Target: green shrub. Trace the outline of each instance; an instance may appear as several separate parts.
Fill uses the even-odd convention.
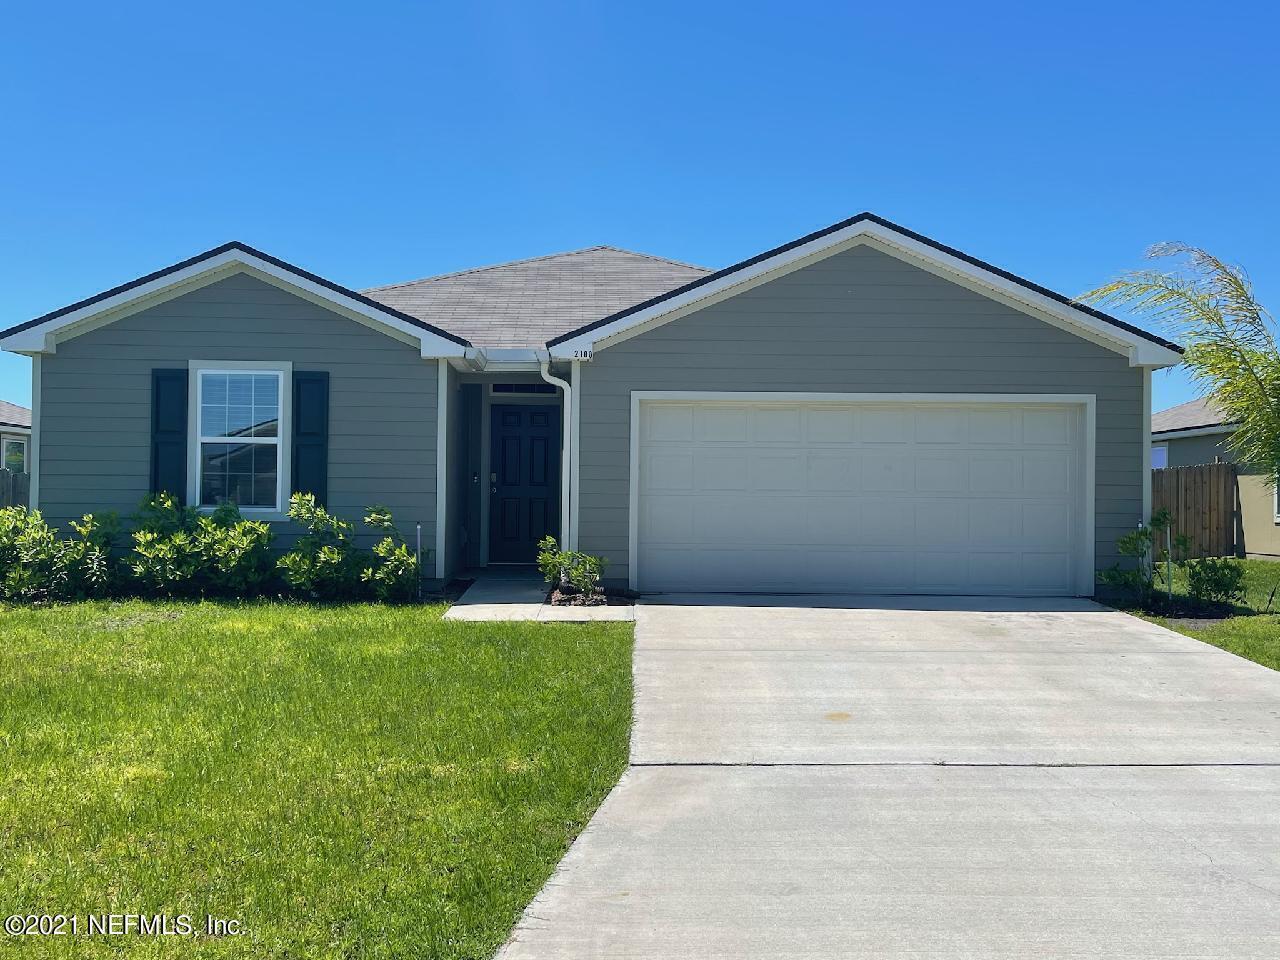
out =
[[[1151,516],[1149,524],[1138,528],[1118,538],[1116,545],[1118,554],[1132,559],[1127,563],[1115,565],[1096,574],[1098,582],[1134,596],[1143,604],[1149,604],[1158,582],[1167,589],[1170,585],[1168,568],[1170,564],[1177,570],[1185,564],[1190,542],[1188,536],[1165,537],[1173,520],[1168,510],[1162,509]],[[1172,553],[1166,546],[1167,539],[1172,543]]]
[[[354,525],[329,513],[312,494],[295,493],[290,499],[288,517],[305,528],[306,532],[289,551],[279,558],[278,566],[289,586],[303,596],[314,599],[348,599],[359,595],[361,584],[361,562],[351,540]]]
[[[599,592],[602,573],[607,561],[603,558],[576,551],[561,551],[556,539],[548,535],[538,543],[537,565],[547,583],[590,596]]]
[[[61,539],[38,510],[30,511],[23,507],[0,508],[0,599],[17,602],[35,602],[77,599],[105,596],[110,590],[114,579],[110,551],[117,524],[115,516],[111,514],[98,518],[90,513],[70,525],[78,537]]]
[[[383,532],[386,536],[372,548],[373,560],[361,571],[361,580],[370,586],[376,599],[383,601],[407,601],[416,598],[420,581],[420,571],[417,557],[408,547],[394,525],[391,512],[386,507],[372,506],[367,509],[364,519],[365,524]]]
[[[274,574],[270,550],[272,534],[268,523],[243,519],[234,503],[223,504],[207,515],[180,504],[172,494],[161,493],[145,500],[135,517],[133,557],[130,568],[137,583],[146,592],[169,596],[203,594],[230,596],[254,596],[270,583]]]
[[[1242,602],[1245,595],[1245,567],[1240,561],[1230,558],[1207,557],[1186,562],[1188,592],[1197,602],[1207,604],[1225,604]]]
[[[66,599],[80,599],[101,597],[110,593],[115,584],[117,563],[111,555],[119,529],[119,516],[112,511],[101,515],[86,514],[78,521],[71,521],[69,525],[79,538],[63,540],[65,579],[63,594]]]
[[[129,568],[143,593],[167,596],[183,595],[196,592],[196,575],[201,565],[194,535],[199,513],[192,508],[183,506],[174,494],[161,492],[145,499],[133,517],[133,549]]]
[[[222,504],[211,514],[198,518],[195,539],[201,563],[198,580],[207,591],[227,596],[251,596],[259,593],[273,581],[275,573],[271,552],[272,532],[268,522],[243,519],[235,504]]]

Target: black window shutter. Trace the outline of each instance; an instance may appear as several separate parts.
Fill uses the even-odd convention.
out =
[[[304,372],[294,371],[293,378],[292,490],[288,492],[313,493],[322,505],[327,502],[329,376],[328,372]]]
[[[150,487],[151,493],[170,492],[185,504],[187,489],[188,400],[188,371],[184,369],[152,369],[151,462]]]

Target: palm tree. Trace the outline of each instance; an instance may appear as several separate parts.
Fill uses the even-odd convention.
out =
[[[1081,300],[1102,305],[1124,307],[1162,326],[1187,347],[1182,361],[1204,394],[1211,396],[1228,421],[1238,424],[1228,443],[1239,460],[1265,472],[1274,487],[1280,467],[1280,352],[1277,348],[1274,319],[1255,297],[1248,276],[1241,267],[1229,265],[1201,249],[1181,243],[1162,243],[1149,249],[1148,259],[1178,258],[1178,267],[1170,273],[1148,268],[1128,273],[1083,295]]]

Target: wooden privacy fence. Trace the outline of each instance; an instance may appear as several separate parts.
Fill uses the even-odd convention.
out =
[[[1152,514],[1164,509],[1173,517],[1171,530],[1174,537],[1185,533],[1191,540],[1190,557],[1235,556],[1243,538],[1238,535],[1240,524],[1239,500],[1235,467],[1231,462],[1156,469],[1152,471]]]
[[[30,478],[29,474],[16,472],[0,468],[0,507],[17,506],[28,506]]]

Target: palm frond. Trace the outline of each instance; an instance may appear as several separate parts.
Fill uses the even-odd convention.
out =
[[[1140,270],[1128,273],[1081,296],[1081,301],[1122,307],[1162,326],[1188,345],[1182,361],[1203,391],[1212,398],[1228,420],[1239,425],[1228,443],[1241,461],[1263,469],[1274,485],[1280,460],[1280,353],[1277,349],[1274,320],[1256,298],[1247,273],[1200,248],[1178,242],[1154,245],[1146,254],[1151,259],[1181,258],[1184,267],[1174,271]]]

